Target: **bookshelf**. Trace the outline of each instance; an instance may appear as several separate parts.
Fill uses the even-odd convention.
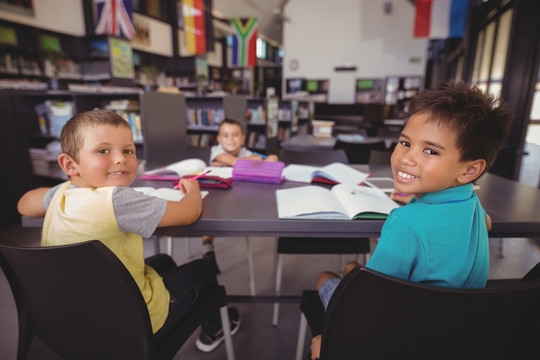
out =
[[[217,144],[217,135],[219,125],[224,118],[231,118],[241,122],[245,134],[247,130],[246,117],[247,101],[243,96],[230,95],[222,97],[186,97],[186,109],[187,119],[186,126],[188,137],[188,145],[193,146],[209,147]]]
[[[309,101],[289,100],[278,100],[276,110],[269,110],[267,99],[258,98],[256,99],[248,99],[247,104],[247,111],[246,115],[248,128],[246,139],[246,144],[249,149],[259,152],[267,153],[274,152],[267,139],[277,138],[278,144],[288,138],[297,134],[307,134],[309,131],[309,122],[310,116],[309,105]],[[277,121],[277,129],[274,130],[274,125],[269,124],[268,119]]]

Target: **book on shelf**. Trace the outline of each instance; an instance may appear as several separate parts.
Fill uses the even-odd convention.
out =
[[[335,162],[323,167],[311,166],[307,165],[291,164],[285,167],[283,171],[283,177],[288,181],[307,183],[316,182],[320,182],[334,184],[341,183],[351,185],[360,185],[368,178],[370,174],[355,169],[346,164]]]
[[[176,189],[170,188],[165,188],[143,187],[133,187],[133,190],[141,192],[148,195],[164,199],[170,201],[179,201],[185,197],[185,194],[181,191]],[[204,199],[208,195],[208,191],[201,191],[201,197]]]
[[[276,190],[276,197],[279,219],[318,219],[337,220],[341,219],[345,220],[366,219],[385,219],[392,209],[399,207],[396,203],[387,196],[384,192],[379,189],[365,186],[353,186],[345,184],[338,184],[329,189],[315,185],[311,185],[285,189]]]

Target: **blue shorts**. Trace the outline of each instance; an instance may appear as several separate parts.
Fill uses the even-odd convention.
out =
[[[340,278],[331,278],[322,284],[319,291],[319,297],[321,298],[321,302],[322,302],[325,310],[326,310],[331,297],[341,280]]]

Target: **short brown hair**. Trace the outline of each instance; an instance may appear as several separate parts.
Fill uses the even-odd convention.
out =
[[[114,111],[106,110],[92,110],[75,115],[68,121],[66,123],[62,129],[60,137],[62,152],[68,154],[78,163],[79,150],[84,146],[84,130],[89,127],[96,127],[104,125],[123,126],[130,128],[129,123],[121,116]]]
[[[455,131],[457,141],[456,146],[461,153],[460,161],[468,161],[482,159],[486,160],[486,171],[492,166],[509,132],[514,116],[508,105],[500,99],[486,94],[475,86],[471,87],[462,82],[454,82],[448,83],[442,82],[433,89],[423,91],[411,100],[409,107],[410,115],[421,113],[428,114],[427,120],[446,126]]]
[[[219,125],[218,130],[218,134],[223,124],[236,125],[240,127],[242,135],[243,133],[244,135],[244,130],[242,124],[237,120],[229,118],[225,118]]]

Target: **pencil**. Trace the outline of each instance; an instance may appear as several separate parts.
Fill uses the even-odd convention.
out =
[[[202,177],[211,172],[211,170],[209,170],[205,172],[192,177],[188,180],[191,181],[196,180]],[[180,181],[178,184],[174,186],[174,189],[180,189],[181,183],[180,185]]]
[[[260,157],[263,159],[266,159],[267,157],[267,156],[256,152],[252,152],[252,154]]]
[[[197,175],[189,179],[189,181],[193,181],[198,179],[206,175],[212,171],[210,170],[209,170],[205,172]]]

